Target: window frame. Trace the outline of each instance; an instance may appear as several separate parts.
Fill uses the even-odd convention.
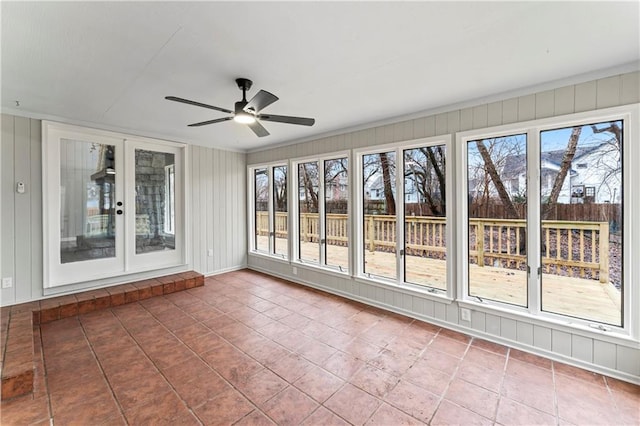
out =
[[[455,220],[454,214],[456,200],[454,196],[454,160],[453,139],[450,134],[434,136],[396,142],[389,144],[382,144],[353,150],[353,188],[351,192],[353,203],[352,225],[353,229],[353,262],[352,275],[357,279],[369,283],[374,283],[412,291],[422,295],[430,296],[451,301],[455,299],[455,276],[456,252],[453,245]],[[417,148],[444,145],[446,149],[446,164],[445,177],[447,184],[445,190],[445,195],[447,200],[446,223],[446,269],[447,273],[445,290],[425,285],[410,283],[405,280],[405,256],[400,256],[400,250],[405,250],[404,231],[405,222],[404,169],[404,151]],[[392,151],[396,152],[396,167],[395,171],[396,193],[396,276],[395,280],[364,273],[364,227],[362,222],[364,207],[363,156]]]
[[[459,305],[488,312],[497,311],[528,317],[545,323],[551,323],[590,333],[596,332],[618,338],[640,340],[640,266],[630,260],[640,252],[640,226],[633,224],[631,218],[640,216],[640,197],[631,191],[631,182],[640,182],[640,172],[631,166],[640,162],[640,122],[640,103],[623,106],[584,112],[456,133],[456,146],[457,210],[457,265],[458,273],[457,292]],[[538,249],[541,240],[540,221],[541,216],[540,201],[540,134],[544,131],[617,120],[623,120],[622,161],[623,202],[622,221],[624,230],[622,256],[623,279],[622,310],[622,326],[611,325],[542,310],[541,281],[538,270],[542,265]],[[527,262],[531,272],[528,277],[528,308],[523,308],[495,301],[480,300],[468,293],[468,218],[467,143],[479,139],[504,136],[516,133],[527,134],[527,247]]]
[[[296,183],[295,193],[289,210],[296,213],[289,218],[292,220],[290,229],[291,263],[296,266],[316,268],[343,275],[352,275],[353,265],[351,253],[353,241],[351,237],[352,217],[353,212],[351,184],[352,180],[352,162],[351,151],[340,151],[320,155],[297,158],[290,161],[291,181]],[[326,264],[326,243],[318,242],[319,257],[318,262],[305,261],[300,258],[299,234],[300,230],[299,215],[300,200],[299,193],[299,166],[306,163],[316,162],[318,166],[318,215],[320,240],[326,240],[326,200],[324,176],[325,162],[331,160],[337,160],[346,157],[348,162],[347,175],[347,183],[348,202],[347,206],[348,264],[347,270],[343,270],[338,266]]]
[[[248,250],[250,254],[269,257],[289,263],[291,256],[291,251],[290,236],[291,232],[290,201],[291,195],[290,188],[287,188],[288,222],[287,255],[275,254],[275,219],[274,192],[273,170],[277,167],[286,167],[290,176],[290,161],[279,161],[275,162],[252,165],[247,168],[247,179],[249,191],[247,195],[247,205],[249,208],[248,223],[249,227],[248,238]],[[256,188],[255,181],[255,171],[260,169],[266,169],[268,182],[267,183],[268,192],[267,196],[268,202],[268,251],[257,250],[255,238],[256,234],[256,205],[255,192]],[[287,185],[289,186],[292,178],[288,177]]]

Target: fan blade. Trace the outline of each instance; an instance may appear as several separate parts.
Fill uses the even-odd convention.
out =
[[[310,118],[287,116],[264,114],[256,116],[258,119],[268,121],[278,122],[292,124],[309,126],[313,126],[316,119]]]
[[[260,90],[247,104],[244,108],[245,111],[251,109],[254,113],[258,113],[260,111],[264,108],[270,105],[279,99],[278,97],[264,90]]]
[[[201,126],[218,123],[226,121],[231,120],[234,118],[232,117],[226,117],[222,118],[216,119],[190,124],[189,123],[188,127],[196,127]]]
[[[267,136],[270,134],[258,121],[255,121],[255,122],[247,124],[251,129],[258,137],[262,137]]]
[[[194,101],[186,99],[173,96],[166,96],[165,99],[173,101],[201,107],[211,109],[222,112],[229,113],[233,113],[230,110],[214,106],[209,105]]]

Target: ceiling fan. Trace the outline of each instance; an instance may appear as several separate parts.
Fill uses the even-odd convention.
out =
[[[235,103],[234,111],[186,99],[173,96],[166,96],[165,99],[173,101],[201,107],[232,114],[232,116],[195,123],[187,125],[190,127],[195,127],[218,123],[230,120],[233,120],[239,123],[247,124],[258,137],[268,136],[269,132],[260,124],[260,120],[300,125],[311,126],[315,123],[315,119],[311,118],[298,117],[266,114],[260,114],[261,110],[270,105],[280,98],[267,91],[261,90],[249,101],[246,100],[246,92],[252,87],[252,81],[245,78],[237,78],[236,82],[243,95],[242,100]]]

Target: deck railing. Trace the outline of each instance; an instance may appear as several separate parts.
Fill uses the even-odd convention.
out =
[[[544,272],[556,275],[596,279],[603,283],[609,282],[609,226],[606,222],[564,221],[546,220],[542,222],[541,233],[542,246],[541,253]],[[526,265],[526,220],[473,218],[469,222],[469,254],[472,262],[480,266],[499,266],[511,269],[524,269]],[[407,254],[418,256],[443,257],[446,249],[446,219],[440,217],[406,216],[405,239]],[[395,252],[397,239],[396,217],[388,215],[364,215],[365,247],[370,251]],[[347,214],[326,214],[327,245],[347,245]],[[300,218],[300,237],[303,242],[319,242],[319,219],[317,213],[301,213]],[[276,238],[287,238],[287,213],[277,212],[276,217]],[[268,235],[268,212],[257,212],[256,229],[261,236]]]

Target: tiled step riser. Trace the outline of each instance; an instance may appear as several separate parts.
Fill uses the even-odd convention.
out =
[[[179,274],[120,285],[108,288],[17,305],[2,309],[2,341],[0,345],[2,356],[1,371],[1,399],[5,400],[33,392],[34,366],[34,326],[74,316],[138,301],[189,289],[204,285],[204,276],[193,271]]]

